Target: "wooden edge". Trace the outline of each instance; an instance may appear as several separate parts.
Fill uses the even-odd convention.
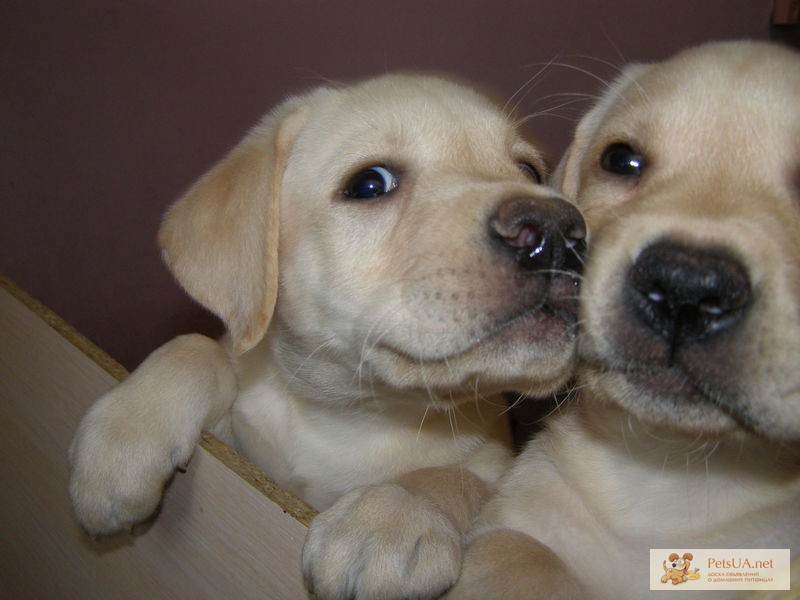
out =
[[[316,511],[295,495],[281,488],[264,474],[264,472],[250,462],[238,452],[211,434],[203,432],[200,445],[254,488],[280,507],[287,514],[307,527],[316,515]]]
[[[51,310],[21,288],[4,274],[0,273],[0,287],[9,293],[24,305],[64,338],[118,381],[124,380],[129,372],[119,363]]]
[[[211,434],[203,432],[200,445],[213,456],[268,499],[276,504],[286,513],[307,527],[316,514],[315,510],[293,494],[282,489],[265,475],[261,470],[246,459],[235,450]],[[118,381],[124,380],[129,372],[118,362],[50,309],[29,294],[3,273],[0,273],[0,287],[18,300],[64,338]]]

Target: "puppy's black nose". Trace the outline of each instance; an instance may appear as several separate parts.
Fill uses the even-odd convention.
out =
[[[560,271],[581,272],[586,248],[586,225],[579,211],[571,203],[559,198],[516,197],[503,201],[489,220],[489,232],[491,237],[499,242],[504,250],[510,253],[521,268],[530,271]]]
[[[628,298],[637,317],[657,335],[668,341],[672,352],[682,344],[707,338],[737,324],[746,314],[752,299],[752,291],[747,269],[736,259],[722,249],[695,247],[671,241],[663,241],[652,244],[643,250],[628,273]]]

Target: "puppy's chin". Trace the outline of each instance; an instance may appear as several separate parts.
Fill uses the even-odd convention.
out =
[[[732,416],[715,407],[712,401],[693,387],[682,374],[669,369],[653,370],[623,373],[594,366],[586,366],[583,371],[582,376],[586,385],[591,392],[590,401],[599,400],[617,405],[644,422],[678,429],[690,433],[721,435],[735,432],[741,428]]]
[[[582,383],[589,390],[588,401],[615,404],[643,422],[698,436],[709,436],[722,439],[758,439],[792,445],[800,445],[800,432],[793,430],[790,424],[780,422],[780,417],[765,411],[755,411],[752,399],[724,395],[692,383],[686,375],[675,369],[663,368],[619,371],[595,365],[583,367],[581,374]]]
[[[426,389],[448,401],[468,396],[474,399],[478,395],[489,394],[509,389],[519,389],[534,395],[541,395],[553,392],[565,384],[572,375],[575,362],[575,326],[571,319],[549,311],[538,310],[525,313],[499,327],[489,335],[478,339],[452,354],[423,358],[389,344],[380,344],[376,346],[370,360],[373,374],[389,386],[399,389]]]

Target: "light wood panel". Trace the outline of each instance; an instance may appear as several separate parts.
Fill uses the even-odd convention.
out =
[[[299,560],[306,526],[226,466],[203,447],[196,452],[186,473],[178,474],[169,488],[159,517],[135,536],[125,535],[97,542],[88,538],[74,521],[69,503],[67,449],[77,423],[91,402],[116,382],[110,374],[4,289],[0,293],[0,475],[3,488],[0,494],[0,598],[114,599],[159,598],[279,598],[293,599],[306,597],[300,577]],[[302,503],[286,509],[303,513]]]

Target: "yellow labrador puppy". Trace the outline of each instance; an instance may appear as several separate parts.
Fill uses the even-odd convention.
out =
[[[765,43],[714,43],[688,50],[661,64],[630,66],[583,121],[558,173],[566,194],[577,197],[593,236],[582,289],[582,381],[577,401],[527,447],[480,518],[454,598],[642,598],[649,593],[649,548],[800,548],[800,55]]]
[[[223,347],[199,335],[179,338],[152,354],[130,378],[98,401],[82,421],[72,446],[71,494],[79,520],[90,533],[111,533],[147,517],[157,507],[165,481],[192,453],[202,429],[211,429],[233,444],[283,486],[322,511],[352,489],[376,482],[395,482],[366,493],[371,516],[403,534],[399,541],[358,539],[364,527],[328,548],[327,541],[348,527],[347,506],[360,503],[357,491],[315,533],[307,558],[309,582],[320,595],[371,595],[370,576],[376,568],[389,576],[389,587],[402,598],[452,586],[460,565],[461,534],[510,458],[503,402],[495,394],[510,387],[540,393],[554,391],[570,377],[574,361],[578,271],[585,230],[579,211],[540,181],[543,166],[539,151],[521,139],[512,122],[487,99],[462,85],[429,76],[388,75],[350,87],[321,89],[289,100],[273,112],[169,210],[159,236],[170,270],[192,295],[224,320],[230,333]],[[425,553],[446,546],[435,565]]]

